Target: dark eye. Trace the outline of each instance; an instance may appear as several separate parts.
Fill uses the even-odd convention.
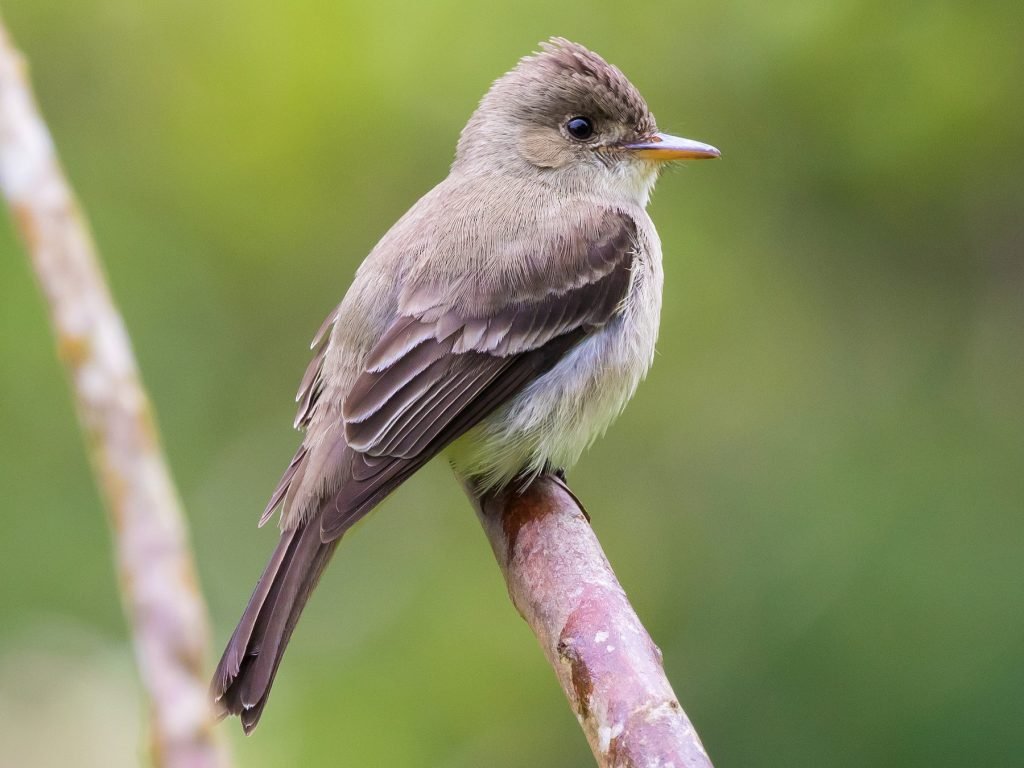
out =
[[[566,129],[571,136],[580,141],[588,139],[593,135],[594,129],[591,120],[585,117],[572,117],[566,124]]]

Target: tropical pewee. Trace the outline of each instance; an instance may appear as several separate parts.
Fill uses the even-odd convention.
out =
[[[645,208],[660,169],[667,161],[719,157],[714,147],[659,133],[642,96],[619,70],[579,44],[555,37],[494,83],[462,132],[449,176],[423,197],[388,231],[362,264],[341,304],[331,313],[312,344],[317,351],[300,385],[296,423],[306,434],[266,507],[261,524],[280,508],[281,538],[216,669],[212,687],[221,714],[238,714],[247,733],[258,723],[287,643],[303,607],[344,532],[434,456],[443,452],[463,481],[482,492],[568,468],[621,411],[652,362],[658,330],[663,277],[660,241]]]

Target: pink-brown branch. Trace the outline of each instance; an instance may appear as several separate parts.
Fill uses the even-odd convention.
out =
[[[60,357],[67,369],[93,466],[109,513],[124,605],[133,636],[137,662],[151,708],[152,761],[164,768],[210,768],[227,764],[226,753],[215,743],[203,669],[208,636],[207,618],[188,544],[186,525],[162,450],[146,393],[142,386],[125,327],[108,291],[88,228],[61,169],[49,133],[35,105],[22,60],[0,22],[0,185],[25,244],[50,311]]]
[[[479,498],[469,491],[506,580],[511,600],[538,638],[581,725],[600,767],[608,768],[712,768],[707,753],[666,678],[659,651],[640,622],[610,566],[579,502],[557,476],[543,476],[522,492],[508,491]]]

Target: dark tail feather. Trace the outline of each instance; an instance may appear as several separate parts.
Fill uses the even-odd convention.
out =
[[[309,597],[331,557],[340,539],[323,544],[320,534],[320,515],[284,533],[260,579],[219,663],[212,682],[212,694],[220,716],[239,715],[247,734],[256,726],[266,704],[275,675],[292,632]]]

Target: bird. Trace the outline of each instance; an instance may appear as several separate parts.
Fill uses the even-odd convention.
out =
[[[543,473],[564,473],[621,412],[652,364],[658,335],[663,279],[661,243],[646,208],[660,170],[672,161],[720,157],[714,146],[661,133],[642,95],[619,69],[582,45],[555,36],[492,83],[461,132],[449,175],[411,207],[368,253],[339,305],[330,313],[310,345],[316,351],[300,383],[296,424],[304,437],[267,503],[260,526],[280,510],[280,537],[215,671],[210,690],[218,716],[238,715],[247,734],[259,723],[286,647],[305,604],[346,531],[432,458],[443,453],[460,479],[481,494],[515,486],[523,488]]]

